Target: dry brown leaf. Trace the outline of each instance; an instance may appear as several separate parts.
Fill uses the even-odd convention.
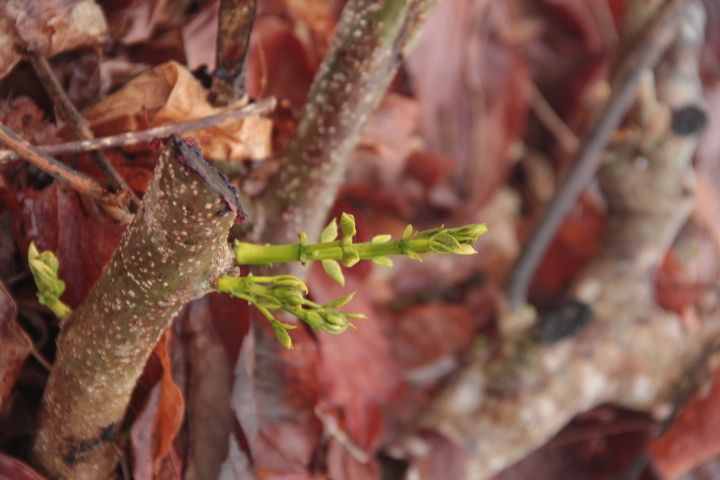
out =
[[[212,115],[222,111],[211,106],[207,100],[207,92],[185,67],[175,62],[167,62],[145,72],[129,82],[125,87],[83,112],[97,135],[108,135],[147,128]],[[187,134],[197,141],[206,157],[219,160],[240,161],[246,159],[262,159],[270,156],[270,136],[272,125],[270,120],[259,117],[250,117],[240,120],[230,120],[218,126]]]
[[[107,39],[107,25],[102,9],[92,0],[8,0],[0,3],[0,79],[8,74],[22,58],[22,51],[28,48],[49,57],[59,53],[81,47],[97,46]]]

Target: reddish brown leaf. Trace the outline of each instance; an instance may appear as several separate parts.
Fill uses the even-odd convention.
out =
[[[160,393],[158,411],[155,421],[155,432],[153,444],[155,471],[158,471],[161,463],[171,450],[173,442],[181,426],[185,407],[182,394],[172,377],[172,369],[168,351],[171,332],[170,329],[163,334],[154,352],[159,358],[163,371],[160,386]]]
[[[324,411],[337,411],[340,427],[358,447],[371,456],[378,447],[383,426],[381,407],[400,386],[400,372],[392,357],[389,340],[383,331],[381,318],[373,312],[366,291],[362,290],[363,283],[358,283],[350,276],[346,287],[339,287],[319,268],[311,268],[309,282],[314,298],[323,303],[343,295],[349,290],[359,289],[355,297],[346,309],[367,314],[369,318],[356,322],[358,327],[341,335],[317,334],[323,362],[319,365],[319,378],[322,390],[318,408]]]
[[[0,412],[1,412],[14,386],[21,369],[27,357],[32,352],[32,343],[24,331],[16,321],[17,307],[11,296],[2,283],[0,283]]]
[[[174,470],[180,471],[179,461],[173,449],[173,443],[182,425],[185,405],[182,393],[172,378],[172,369],[168,351],[172,332],[167,330],[157,344],[149,366],[152,371],[158,365],[160,370],[160,378],[148,395],[143,409],[135,421],[131,430],[131,435],[133,454],[133,471],[136,478],[148,480],[167,477]],[[146,377],[153,377],[152,372],[146,372]]]
[[[686,405],[670,429],[658,439],[652,442],[649,448],[654,464],[665,478],[676,478],[720,453],[720,386],[720,370],[715,370],[712,387],[707,391],[702,392]]]
[[[60,274],[67,286],[63,299],[73,307],[77,306],[84,298],[97,279],[118,243],[124,227],[107,218],[91,204],[83,204],[78,194],[66,190],[55,183],[41,191],[25,189],[15,192],[12,208],[14,214],[16,237],[22,251],[26,252],[29,241],[34,241],[40,250],[52,250],[58,256],[60,263]]]
[[[457,2],[440,2],[433,11],[417,47],[409,57],[408,66],[420,104],[423,133],[430,149],[452,157],[457,161],[459,171],[454,173],[463,179],[466,190],[472,193],[474,207],[486,201],[502,183],[510,165],[509,147],[524,130],[529,94],[529,78],[526,60],[521,49],[504,38],[503,31],[510,25],[515,14],[512,2],[464,1]]]
[[[328,447],[327,461],[328,477],[334,480],[374,480],[380,477],[380,471],[379,466],[376,461],[372,459],[361,461],[351,455],[346,447],[336,440],[332,440]]]
[[[570,28],[579,31],[586,48],[591,51],[601,51],[607,49],[616,38],[618,34],[615,23],[615,14],[621,2],[609,0],[593,0],[589,1],[567,0],[544,0],[544,3],[564,20]]]
[[[685,313],[688,308],[698,302],[707,290],[706,285],[700,285],[693,281],[686,270],[684,265],[671,250],[666,256],[659,270],[656,275],[656,299],[663,308],[673,311],[681,315]]]
[[[562,293],[579,272],[600,250],[605,224],[605,217],[600,208],[588,197],[584,197],[576,208],[567,216],[565,221],[559,229],[544,258],[538,269],[531,286],[531,294],[540,299],[547,299],[556,297]]]
[[[275,96],[280,102],[288,102],[293,109],[298,109],[304,104],[313,76],[315,67],[311,62],[303,44],[294,33],[291,25],[274,17],[261,17],[256,21],[249,51],[247,69],[247,84],[248,92],[252,97],[269,96]]]
[[[45,480],[45,478],[21,461],[8,456],[0,452],[0,480]]]

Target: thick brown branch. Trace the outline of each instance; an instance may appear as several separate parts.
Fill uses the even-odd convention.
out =
[[[574,289],[575,296],[592,309],[593,318],[576,336],[549,343],[528,335],[528,329],[512,333],[508,327],[496,356],[482,355],[442,395],[423,419],[423,426],[440,430],[469,450],[469,479],[487,478],[544,443],[578,413],[607,402],[650,411],[670,400],[673,386],[718,334],[718,307],[708,312],[705,327],[683,329],[681,318],[655,304],[653,274],[692,209],[693,198],[691,157],[697,145],[699,129],[678,128],[681,122],[672,120],[654,138],[650,125],[640,122],[630,143],[616,144],[606,153],[598,178],[608,201],[609,225],[604,251],[594,260]],[[653,110],[640,117],[652,122],[667,112],[682,116],[690,109],[699,112],[702,96],[698,67],[704,17],[701,4],[694,2],[683,12],[681,34],[665,60],[656,71],[660,102],[638,107]],[[517,323],[520,313],[513,314],[500,327]]]
[[[173,137],[161,154],[154,178],[139,210],[103,274],[86,299],[67,321],[59,337],[57,357],[45,391],[39,429],[34,448],[36,463],[53,478],[93,479],[105,478],[117,462],[113,440],[119,429],[134,387],[155,344],[181,307],[191,300],[210,292],[213,279],[232,265],[232,256],[227,241],[230,228],[240,213],[235,191],[203,158],[195,146]]]
[[[416,36],[431,0],[350,0],[345,6],[330,49],[314,80],[296,135],[289,146],[281,169],[271,180],[262,199],[265,228],[261,238],[265,241],[284,243],[294,241],[298,233],[304,229],[312,239],[317,235],[335,198],[338,187],[346,170],[349,156],[356,144],[369,115],[383,96],[398,67],[404,50]]]

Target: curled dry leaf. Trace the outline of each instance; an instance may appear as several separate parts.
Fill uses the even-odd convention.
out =
[[[102,9],[92,0],[8,0],[0,4],[0,79],[8,74],[21,59],[23,50],[30,49],[48,57],[66,51],[82,47],[97,46],[105,40],[107,35],[107,25]]]
[[[220,109],[212,107],[207,100],[207,92],[185,67],[175,62],[167,62],[145,72],[129,82],[125,87],[83,112],[97,135],[109,135],[142,129],[206,116],[219,113]],[[196,140],[201,147],[205,156],[212,159],[230,161],[239,161],[247,159],[263,159],[270,155],[270,136],[272,125],[269,120],[259,117],[249,117],[241,120],[230,120],[220,125],[188,134]]]
[[[32,349],[31,341],[16,321],[17,307],[11,296],[0,282],[0,412],[2,411],[5,401],[9,396],[20,372],[22,366]],[[2,472],[0,467],[0,479]]]

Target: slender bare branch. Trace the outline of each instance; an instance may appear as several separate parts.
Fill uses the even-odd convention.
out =
[[[27,142],[22,139],[13,131],[0,123],[0,141],[15,152],[19,156],[43,171],[66,183],[72,188],[82,194],[100,201],[109,208],[109,212],[117,219],[121,221],[127,221],[129,214],[122,206],[116,195],[108,191],[96,181],[90,177],[69,167],[53,158],[39,152]]]
[[[52,145],[42,145],[33,147],[39,154],[53,155],[70,154],[116,147],[123,147],[150,142],[154,140],[168,137],[172,135],[182,135],[191,131],[206,129],[230,120],[261,114],[271,111],[275,108],[276,102],[275,98],[268,98],[243,106],[232,107],[220,113],[196,119],[156,127],[136,132],[131,132],[89,140],[75,141]],[[17,154],[9,150],[0,150],[0,164],[18,158]]]
[[[95,137],[87,121],[76,108],[65,91],[47,59],[42,55],[35,53],[30,53],[29,58],[37,75],[52,99],[59,116],[67,123],[72,130],[75,137],[82,140],[88,140]],[[113,190],[118,193],[123,191],[135,208],[139,203],[139,199],[126,182],[102,152],[94,152],[92,155],[108,179]]]

